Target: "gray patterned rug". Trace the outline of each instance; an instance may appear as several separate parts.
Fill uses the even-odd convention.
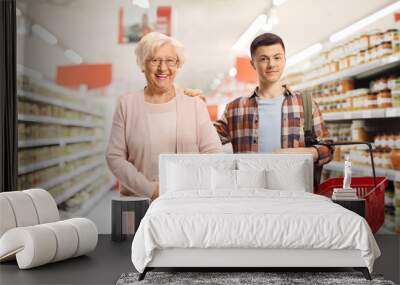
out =
[[[149,284],[154,284],[161,285],[166,284],[177,285],[196,284],[231,285],[236,284],[240,285],[251,284],[270,284],[295,285],[299,284],[350,285],[364,284],[395,285],[392,281],[384,280],[382,276],[378,275],[372,275],[373,281],[366,280],[360,272],[148,272],[144,280],[138,281],[139,273],[134,273],[122,274],[115,285],[129,285],[138,284],[142,285]]]

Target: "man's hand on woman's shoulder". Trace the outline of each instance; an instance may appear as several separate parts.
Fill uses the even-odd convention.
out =
[[[185,88],[184,90],[184,94],[187,96],[193,97],[197,97],[197,96],[205,102],[206,102],[206,99],[204,95],[202,90],[200,89],[193,89]]]

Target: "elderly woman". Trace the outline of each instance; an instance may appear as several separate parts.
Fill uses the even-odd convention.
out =
[[[121,185],[121,194],[152,198],[152,200],[158,197],[158,158],[160,153],[218,153],[222,152],[221,142],[210,120],[205,103],[200,99],[183,95],[182,91],[174,88],[174,80],[177,72],[184,64],[183,47],[177,40],[156,32],[152,32],[143,37],[136,48],[137,63],[146,77],[147,84],[141,92],[120,97],[114,116],[106,157],[109,168],[118,179]]]

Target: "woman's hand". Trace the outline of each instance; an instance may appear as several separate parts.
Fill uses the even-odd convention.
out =
[[[156,198],[160,197],[159,196],[159,186],[157,183],[157,187],[150,199],[152,203]]]
[[[206,99],[204,95],[202,90],[200,89],[191,89],[185,88],[184,90],[184,94],[191,97],[197,97],[197,96],[205,102],[206,102]]]

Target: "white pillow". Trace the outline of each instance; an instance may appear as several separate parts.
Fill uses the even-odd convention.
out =
[[[167,183],[167,191],[176,191],[195,190],[193,189],[202,190],[211,189],[211,167],[203,166],[200,167],[183,165],[184,164],[169,163]]]
[[[301,191],[306,192],[306,184],[307,186],[305,175],[304,177],[303,172],[300,168],[296,168],[292,170],[290,175],[287,174],[277,169],[271,169],[267,171],[267,175],[268,187],[269,189],[278,190],[297,191]]]
[[[212,186],[211,186],[213,190],[223,189],[228,190],[236,190],[236,170],[226,169],[220,169],[212,168],[211,175]]]
[[[261,169],[263,170],[236,170],[237,180],[237,187],[240,188],[267,188],[267,178],[266,173],[267,173],[265,169]]]
[[[275,190],[303,191],[307,191],[312,188],[312,175],[311,177],[312,170],[309,170],[305,160],[279,159],[263,159],[239,158],[237,162],[239,170],[256,170],[265,169],[266,171],[267,188]]]

